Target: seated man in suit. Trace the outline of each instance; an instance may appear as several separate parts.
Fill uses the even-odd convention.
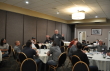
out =
[[[98,52],[107,52],[107,46],[106,46],[102,43],[104,42],[100,40],[99,43],[98,47],[97,45],[96,47]]]
[[[87,56],[82,50],[82,44],[79,42],[77,42],[76,46],[78,50],[72,53],[72,55],[77,55],[81,60],[81,61],[85,62],[89,67],[90,69],[90,71],[98,71],[98,68],[95,66],[89,66],[89,60]]]
[[[28,58],[31,58],[35,60],[38,65],[38,71],[41,71],[42,62],[39,58],[35,59],[33,57],[34,55],[38,56],[37,51],[36,52],[33,48],[32,50],[32,44],[31,40],[28,40],[26,43],[26,47],[21,51],[24,52]]]
[[[14,48],[15,54],[18,60],[18,53],[21,52],[19,45],[20,47],[20,41],[15,41],[15,45]]]

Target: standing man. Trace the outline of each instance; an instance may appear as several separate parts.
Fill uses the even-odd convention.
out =
[[[64,35],[62,34],[61,36],[58,32],[58,30],[55,30],[55,34],[54,34],[51,39],[52,41],[53,39],[54,43],[55,41],[57,46],[61,46],[61,40],[64,40]]]

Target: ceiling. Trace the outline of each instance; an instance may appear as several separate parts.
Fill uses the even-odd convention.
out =
[[[9,4],[20,7],[27,9],[28,9],[42,13],[56,17],[66,20],[72,20],[71,18],[71,14],[76,11],[79,10],[84,10],[86,15],[86,19],[95,18],[95,16],[98,16],[98,18],[109,18],[110,20],[110,7],[109,9],[110,5],[110,0],[0,0],[0,2],[6,3]],[[29,1],[29,4],[24,3],[27,1]],[[57,14],[57,11],[59,11],[59,14]]]

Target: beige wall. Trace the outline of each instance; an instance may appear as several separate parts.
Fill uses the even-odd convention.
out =
[[[89,26],[85,25],[86,26],[82,25],[84,26],[78,25],[76,27],[76,37],[78,37],[78,31],[86,31],[86,40],[89,40],[91,42],[95,41],[97,39],[101,39],[106,43],[104,44],[108,45],[108,31],[110,31],[110,25],[106,26],[105,25],[101,25],[98,23],[94,23],[99,25],[87,25]],[[98,36],[100,35],[91,35],[91,29],[93,28],[98,28],[102,29],[102,35]]]

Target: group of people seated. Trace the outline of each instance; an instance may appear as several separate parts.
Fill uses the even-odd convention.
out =
[[[88,65],[90,69],[90,71],[98,71],[98,68],[95,66],[89,66],[89,63],[90,65],[87,55],[85,54],[85,50],[84,52],[83,48],[90,48],[86,45],[90,45],[88,41],[87,44],[85,40],[84,42],[84,39],[82,43],[78,42],[78,41],[77,37],[76,39],[73,39],[70,43],[68,47],[69,49],[68,55],[70,59],[72,59],[70,58],[74,55],[77,55],[81,60],[82,61],[83,61]],[[36,41],[34,37],[32,37],[32,40],[28,40],[26,43],[26,45],[21,51],[20,46],[20,41],[15,41],[15,46],[12,48],[15,50],[17,59],[19,59],[18,54],[19,56],[20,51],[21,52],[25,53],[28,58],[31,58],[35,60],[37,65],[38,65],[38,71],[42,71],[42,67],[43,63],[39,58],[39,55],[37,49],[35,50],[36,49],[32,48],[32,44],[34,44],[35,46],[36,42]],[[58,58],[61,53],[60,44],[56,43],[58,42],[53,41],[51,41],[49,36],[48,35],[46,36],[47,38],[45,42],[46,43],[50,43],[52,42],[52,47],[50,47],[49,52],[48,50],[47,54],[49,57],[51,53],[52,55],[52,59],[48,60],[46,64],[48,66],[46,67],[48,71],[49,64],[50,65],[57,65],[58,61]],[[0,49],[2,52],[2,58],[7,57],[8,55],[9,44],[5,41],[7,40],[3,38],[4,39],[1,39],[0,45]],[[104,42],[100,40],[95,42],[99,45],[97,46],[96,47],[98,52],[103,52],[101,51],[106,52],[107,52],[107,47],[102,43]],[[58,36],[56,37],[55,36],[55,34],[53,37],[54,40],[54,36],[55,38],[59,38],[58,37]],[[109,52],[106,54],[110,56],[110,52]],[[36,58],[33,57],[35,54]]]
[[[15,46],[13,48],[15,52],[16,56],[16,57],[19,61],[19,56],[18,56],[20,52],[22,52],[26,54],[27,58],[31,58],[35,60],[37,65],[38,65],[38,71],[42,71],[42,67],[43,63],[39,58],[39,56],[37,48],[32,48],[32,46],[36,46],[37,41],[36,40],[33,36],[32,39],[27,41],[25,46],[22,50],[20,46],[20,41],[15,41]],[[52,54],[51,58],[53,59],[48,58],[51,60],[48,60],[46,64],[48,69],[49,65],[56,65],[58,60],[58,58],[61,53],[60,47],[61,45],[61,40],[64,39],[64,35],[60,35],[58,32],[58,30],[55,30],[55,34],[50,38],[50,36],[48,35],[46,35],[46,39],[44,43],[52,43],[52,47],[50,47],[49,52],[48,50],[47,54],[49,57],[51,53]],[[3,38],[4,39],[1,39],[0,45],[0,49],[2,53],[2,58],[9,56],[8,55],[9,44],[5,41],[7,40]],[[35,54],[36,58],[33,57]]]

